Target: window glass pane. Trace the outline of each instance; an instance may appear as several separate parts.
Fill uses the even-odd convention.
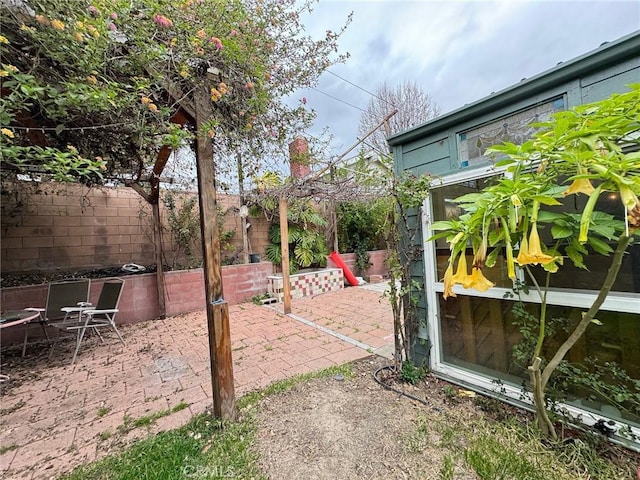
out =
[[[537,129],[531,124],[548,120],[553,113],[564,110],[564,101],[562,96],[552,100],[506,117],[458,134],[458,149],[461,168],[485,164],[492,160],[484,154],[489,147],[506,142],[521,144],[532,137]]]
[[[576,268],[561,247],[565,258],[564,263],[557,272],[550,276],[550,286],[558,288],[568,288],[590,290],[600,290],[613,256],[605,256],[595,253],[589,248],[589,254],[583,258],[588,270]],[[626,292],[640,292],[640,244],[629,245],[616,280],[613,287],[613,291]],[[617,193],[602,194],[596,204],[595,210],[600,211],[613,215],[616,219],[624,221],[625,212]],[[558,212],[581,214],[589,197],[582,194],[561,198],[562,206],[551,207],[545,207],[545,209]],[[544,227],[540,223],[539,230],[541,240],[550,247],[554,243],[548,226]],[[546,272],[538,266],[531,269],[538,282],[544,283],[546,278]],[[617,245],[615,241],[608,242],[612,249]]]
[[[456,219],[462,212],[452,200],[466,194],[479,192],[491,183],[495,176],[458,183],[454,185],[436,188],[431,191],[431,198],[434,221]],[[511,288],[513,283],[508,277],[506,261],[502,253],[498,258],[495,267],[483,269],[483,275],[497,286]],[[450,253],[449,245],[444,238],[435,241],[437,269],[436,276],[438,281],[442,281],[447,266]],[[468,266],[473,262],[473,252],[469,245],[467,252]]]
[[[500,300],[461,295],[445,300],[439,294],[440,344],[443,362],[499,380],[518,385],[528,382],[527,367],[533,348],[537,327],[529,329],[533,333],[528,346],[523,343],[522,327],[524,320],[519,311],[525,311],[532,315],[532,319],[538,319],[540,304],[521,304],[505,299]],[[585,408],[628,423],[640,424],[640,392],[637,383],[640,379],[640,315],[634,314],[602,311],[597,316],[603,325],[590,325],[585,334],[568,353],[565,359],[573,365],[578,366],[591,376],[598,372],[605,385],[604,390],[593,388],[589,381],[579,382],[575,378],[589,378],[584,376],[559,378],[554,385],[566,384],[566,395],[570,402]],[[555,350],[564,340],[571,328],[581,317],[582,310],[563,306],[548,306],[548,318],[553,319],[545,345]],[[637,394],[635,398],[624,398],[616,388],[624,384],[631,392]],[[524,310],[513,309],[517,305],[522,305]]]
[[[513,301],[461,295],[444,300],[439,294],[440,326],[442,361],[454,365],[517,384],[526,379],[526,365],[515,363],[513,353],[514,347],[521,341],[521,335],[512,313]]]

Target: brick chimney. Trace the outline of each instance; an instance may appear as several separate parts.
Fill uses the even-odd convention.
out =
[[[305,177],[311,172],[310,163],[310,158],[308,142],[304,137],[298,135],[289,145],[290,166],[291,176],[295,179],[300,179]]]

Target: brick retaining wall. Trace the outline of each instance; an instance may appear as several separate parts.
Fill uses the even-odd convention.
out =
[[[158,317],[158,300],[155,273],[123,276],[125,283],[116,320],[118,325],[150,320]],[[203,269],[165,272],[166,303],[167,315],[172,316],[193,311],[204,310],[205,304]],[[267,291],[267,277],[273,274],[273,266],[269,261],[251,264],[226,266],[222,267],[223,284],[225,299],[231,304],[241,303]],[[0,291],[0,299],[3,310],[18,310],[28,307],[45,307],[47,294],[47,284],[5,288]],[[19,327],[12,327],[2,331],[2,345],[21,341],[23,329]],[[90,299],[93,303],[97,301],[104,279],[91,280]],[[33,335],[39,334],[39,330],[33,329]]]

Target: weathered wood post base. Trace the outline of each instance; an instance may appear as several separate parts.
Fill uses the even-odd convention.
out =
[[[226,300],[207,304],[207,314],[209,341],[210,360],[212,376],[213,406],[214,417],[230,420],[234,420],[236,414],[233,372],[232,368],[222,368],[214,363],[218,362],[222,365],[232,365],[232,350],[230,338],[229,307]]]

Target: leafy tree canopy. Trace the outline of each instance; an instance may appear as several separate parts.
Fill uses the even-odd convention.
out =
[[[336,32],[328,30],[322,40],[305,37],[299,15],[311,11],[312,1],[278,0],[102,0],[80,2],[61,0],[16,0],[3,5],[0,19],[3,26],[0,38],[2,96],[0,100],[1,164],[3,172],[45,172],[60,180],[82,179],[95,182],[105,174],[125,174],[136,180],[155,159],[161,147],[178,148],[198,133],[208,135],[221,145],[238,144],[249,138],[256,149],[287,140],[293,130],[304,128],[314,116],[301,105],[289,108],[280,100],[298,88],[313,85],[322,71],[347,57],[338,53],[337,42],[346,25]],[[183,124],[193,124],[193,94],[200,89],[206,89],[214,114],[199,133]]]

